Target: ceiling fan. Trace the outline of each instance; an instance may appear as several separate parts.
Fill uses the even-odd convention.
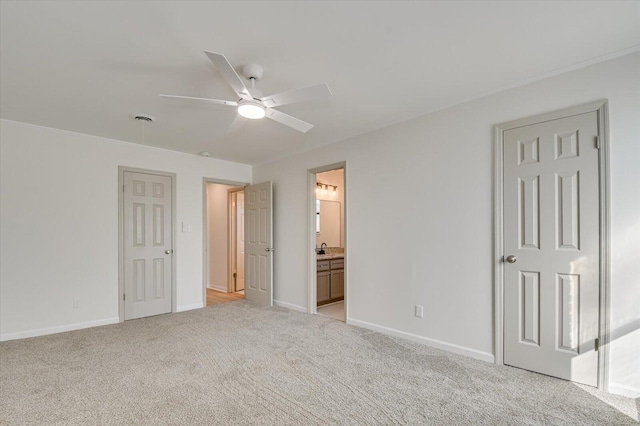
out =
[[[260,119],[265,117],[305,133],[311,129],[313,125],[289,115],[273,108],[294,103],[328,98],[332,95],[327,84],[324,83],[305,88],[288,91],[264,97],[260,91],[255,88],[255,82],[262,78],[263,70],[261,66],[253,64],[245,65],[242,69],[243,76],[251,82],[251,88],[247,88],[244,83],[224,55],[205,51],[204,52],[218,69],[229,84],[239,97],[238,101],[232,101],[185,96],[160,94],[161,97],[206,101],[223,105],[237,107],[237,111],[240,116],[251,119]]]

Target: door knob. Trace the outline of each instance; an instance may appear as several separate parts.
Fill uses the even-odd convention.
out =
[[[511,263],[516,263],[517,259],[516,256],[512,255],[510,255],[505,258],[506,262]]]
[[[171,254],[171,250],[165,250],[165,254]]]
[[[265,248],[265,251],[268,252],[273,252],[276,251],[272,248]]]

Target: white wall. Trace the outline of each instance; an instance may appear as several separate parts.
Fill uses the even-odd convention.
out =
[[[219,184],[207,183],[207,190],[208,214],[208,226],[209,236],[208,240],[209,248],[209,287],[221,291],[228,292],[228,219],[229,215],[228,208],[228,190],[231,186]]]
[[[177,237],[175,242],[177,277],[177,307],[181,310],[202,306],[203,212],[203,177],[249,182],[251,178],[250,166],[75,133],[2,120],[0,124],[1,243],[0,250],[0,338],[4,340],[118,321],[118,165],[177,173]],[[181,233],[181,222],[193,225],[193,233]],[[80,297],[80,308],[73,310],[73,300]]]
[[[347,214],[347,280],[348,320],[352,323],[380,329],[487,360],[493,359],[493,280],[492,276],[493,164],[493,125],[499,123],[605,98],[610,99],[612,208],[612,309],[611,382],[613,392],[640,392],[640,204],[640,53],[630,55],[492,95],[286,159],[254,167],[253,182],[274,181],[275,239],[278,252],[275,261],[274,296],[276,300],[299,308],[307,306],[307,170],[346,160],[348,209]],[[424,319],[414,317],[415,304],[424,305]]]

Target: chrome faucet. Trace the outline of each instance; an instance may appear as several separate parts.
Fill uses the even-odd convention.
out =
[[[323,242],[321,245],[321,247],[319,251],[318,252],[319,255],[321,255],[325,254],[325,252],[324,248],[328,247],[327,246],[327,244]]]

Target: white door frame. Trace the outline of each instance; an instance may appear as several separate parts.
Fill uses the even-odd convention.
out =
[[[344,203],[343,209],[344,213],[344,225],[345,257],[347,260],[348,246],[347,181],[347,170],[346,161],[336,163],[308,170],[308,224],[307,228],[308,234],[308,302],[307,313],[312,314],[317,314],[317,292],[316,271],[317,255],[315,250],[317,237],[315,232],[316,216],[316,194],[317,174],[338,169],[343,169],[344,173],[343,183]],[[345,260],[344,291],[345,322],[349,324],[348,305],[349,301],[348,292],[348,268],[349,262]]]
[[[202,276],[203,292],[203,307],[207,307],[207,290],[209,278],[209,266],[208,245],[209,235],[207,211],[208,207],[207,190],[207,183],[219,184],[245,188],[249,183],[204,177],[202,185],[203,196],[202,200],[203,204],[203,262],[203,272]]]
[[[123,298],[124,292],[124,173],[129,172],[140,173],[170,177],[171,181],[172,201],[171,205],[172,213],[172,220],[171,224],[172,230],[171,237],[172,235],[172,271],[171,275],[172,283],[172,304],[171,313],[176,312],[177,308],[176,294],[177,296],[176,269],[176,187],[176,174],[162,171],[153,170],[122,166],[118,166],[118,290],[119,322],[125,322],[125,310]]]
[[[609,144],[608,100],[604,99],[573,107],[499,124],[494,127],[494,149],[495,153],[494,164],[494,289],[494,325],[495,363],[503,366],[504,334],[503,324],[504,318],[504,303],[503,220],[504,197],[503,192],[503,136],[505,131],[515,128],[590,112],[597,112],[599,152],[599,180],[600,270],[599,344],[598,363],[598,389],[608,391],[609,330],[610,324],[609,312],[610,290],[610,233]]]

